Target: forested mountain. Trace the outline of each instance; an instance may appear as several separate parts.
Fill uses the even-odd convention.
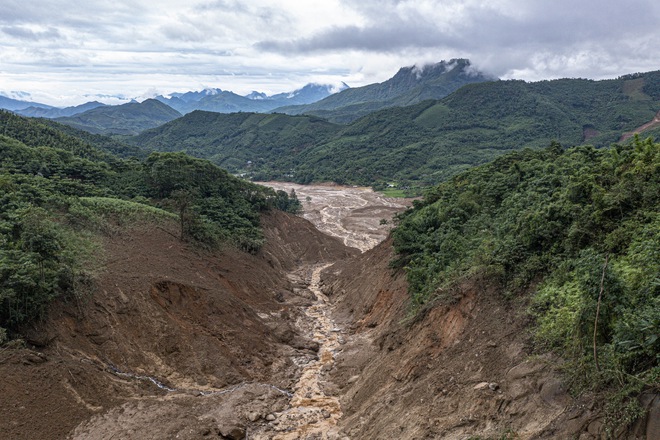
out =
[[[164,125],[144,132],[130,139],[131,143],[145,149],[156,151],[182,151],[197,157],[207,158],[232,172],[245,172],[282,166],[283,173],[291,166],[296,155],[308,148],[321,144],[338,135],[341,127],[316,117],[308,116],[291,116],[279,114],[242,113],[224,114],[211,112],[195,111]]]
[[[175,151],[182,150],[199,157],[208,158],[234,172],[248,173],[257,179],[287,179],[302,183],[314,181],[331,181],[371,185],[395,181],[403,185],[427,186],[444,180],[459,172],[513,150],[545,147],[555,140],[569,146],[587,143],[600,147],[608,146],[653,120],[660,108],[660,71],[602,81],[567,79],[529,83],[521,81],[498,81],[467,85],[439,101],[429,100],[412,106],[390,108],[370,114],[346,126],[333,125],[316,118],[306,116],[297,118],[280,115],[230,115],[194,114],[143,134],[132,141],[155,150]]]
[[[302,106],[278,108],[274,111],[290,114],[309,114],[323,117],[333,122],[347,123],[373,112],[387,107],[412,105],[428,99],[440,99],[450,94],[464,85],[468,84],[494,80],[495,78],[474,70],[467,59],[453,59],[448,62],[444,61],[434,64],[420,67],[416,66],[401,68],[395,76],[384,82],[360,87],[347,89],[314,103]]]
[[[168,106],[154,99],[149,99],[140,103],[133,102],[117,106],[101,106],[70,117],[55,118],[57,122],[96,134],[111,134],[134,135],[144,130],[161,125],[181,116],[179,112]]]
[[[0,344],[6,340],[6,330],[16,332],[23,325],[43,315],[51,301],[58,296],[68,295],[72,298],[82,295],[100,257],[99,250],[101,234],[112,233],[117,224],[146,222],[154,227],[167,222],[181,239],[212,247],[220,243],[230,243],[246,251],[254,252],[262,245],[263,240],[259,212],[274,207],[290,210],[297,209],[297,200],[288,198],[287,194],[237,179],[210,162],[190,157],[182,153],[154,153],[143,161],[134,159],[124,160],[97,148],[85,140],[65,133],[35,120],[0,111]]]
[[[171,94],[169,98],[160,95],[155,98],[184,114],[197,110],[211,111],[221,113],[244,112],[258,112],[265,113],[282,106],[291,105],[308,104],[324,98],[335,92],[334,86],[319,84],[309,84],[292,92],[282,93],[270,96],[260,92],[253,92],[245,96],[242,96],[230,91],[224,91],[220,89],[208,89],[198,92],[177,93]]]

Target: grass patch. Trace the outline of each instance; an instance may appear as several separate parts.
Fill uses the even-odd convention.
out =
[[[389,188],[378,192],[386,196],[384,197],[395,198],[404,198],[408,197],[406,190],[394,188]]]

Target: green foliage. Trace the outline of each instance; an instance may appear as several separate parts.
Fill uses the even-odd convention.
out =
[[[390,107],[413,105],[425,100],[443,98],[466,84],[490,81],[491,77],[484,75],[471,68],[469,60],[463,59],[454,59],[447,62],[443,61],[434,65],[428,65],[423,68],[409,67],[401,68],[395,76],[384,82],[355,88],[350,88],[329,96],[312,104],[283,107],[275,110],[289,114],[306,114],[322,117],[334,123],[349,123],[370,113]]]
[[[299,203],[296,198],[236,178],[207,161],[190,157],[182,153],[154,153],[142,162],[136,159],[122,160],[101,151],[86,141],[39,122],[0,111],[0,152],[0,335],[3,340],[9,331],[13,336],[25,325],[44,315],[50,303],[58,297],[78,297],[92,290],[92,280],[101,256],[98,243],[100,234],[111,234],[127,226],[181,224],[181,239],[210,248],[227,242],[250,252],[257,252],[263,243],[259,212],[279,206],[292,210]]]
[[[279,190],[276,191],[276,196],[274,204],[279,209],[283,211],[292,213],[297,214],[302,211],[302,205],[298,198],[296,193],[293,188],[288,195],[285,191]]]
[[[56,122],[50,119],[40,119],[39,122],[53,128],[62,133],[69,135],[78,142],[81,140],[91,145],[100,150],[122,158],[135,157],[142,159],[146,158],[148,152],[137,146],[125,143],[117,139],[119,136],[112,137],[99,134],[95,134]]]
[[[521,81],[499,81],[468,84],[440,100],[402,102],[397,105],[417,104],[378,110],[370,107],[369,113],[345,126],[332,124],[314,116],[261,115],[250,113],[225,114],[195,112],[133,138],[133,142],[156,151],[182,151],[195,156],[208,159],[232,172],[262,181],[276,179],[306,184],[315,181],[329,181],[370,186],[395,181],[402,187],[426,187],[444,181],[476,165],[484,164],[504,154],[525,148],[542,149],[553,141],[572,146],[588,143],[600,148],[619,141],[622,136],[651,121],[660,109],[660,102],[655,91],[660,73],[653,72],[630,78],[601,81],[570,79],[529,83]],[[327,98],[334,100],[356,93],[350,89]]]
[[[152,150],[165,152],[180,151],[199,157],[208,159],[231,172],[258,176],[258,180],[266,180],[280,176],[293,166],[295,155],[306,149],[323,142],[338,131],[340,127],[315,117],[274,114],[237,113],[225,114],[200,111],[194,111],[181,118],[157,128],[146,131],[130,140],[136,144]]]
[[[501,157],[492,163],[466,172],[430,190],[422,201],[416,201],[413,209],[402,214],[393,235],[397,258],[392,264],[406,269],[413,308],[418,308],[432,301],[453,301],[452,288],[464,278],[478,275],[498,284],[511,295],[523,294],[531,286],[537,286],[531,302],[531,313],[536,319],[538,344],[558,351],[568,358],[574,382],[585,388],[612,387],[622,389],[619,421],[636,414],[626,399],[641,386],[659,387],[660,337],[660,144],[636,137],[632,144],[601,151],[588,146],[564,150],[556,143],[541,151],[526,150]],[[602,368],[596,368],[593,343],[594,328],[597,354]],[[597,324],[596,311],[600,295],[601,300]]]
[[[25,202],[13,203],[5,197],[10,207],[4,210],[0,217],[0,322],[3,327],[15,329],[21,325],[43,315],[49,303],[55,298],[63,294],[79,295],[90,278],[97,249],[95,242],[86,234],[74,231],[58,223],[48,211]]]

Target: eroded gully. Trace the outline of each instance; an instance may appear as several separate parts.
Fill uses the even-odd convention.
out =
[[[324,375],[333,367],[335,354],[339,351],[343,340],[339,330],[330,316],[328,299],[320,290],[321,271],[330,265],[313,266],[308,288],[316,298],[314,304],[305,309],[303,321],[298,323],[301,328],[308,329],[312,337],[319,345],[318,357],[302,367],[301,375],[293,389],[293,394],[288,409],[274,414],[274,418],[264,431],[253,434],[250,438],[259,439],[291,440],[308,438],[321,439],[338,438],[337,424],[342,415],[339,398],[326,393],[322,384]]]
[[[290,277],[307,283],[307,288],[315,297],[314,303],[303,309],[303,313],[296,323],[302,333],[313,339],[320,346],[316,358],[302,357],[295,361],[301,369],[300,378],[290,390],[283,390],[267,384],[257,384],[274,388],[291,399],[284,410],[269,414],[265,422],[247,427],[246,438],[256,440],[339,439],[338,421],[343,417],[339,397],[325,391],[325,376],[333,367],[336,354],[340,352],[344,341],[341,331],[331,318],[331,304],[320,288],[321,272],[332,263],[298,268]],[[298,194],[305,202],[305,215],[319,230],[342,239],[345,244],[365,251],[375,246],[386,237],[389,227],[379,221],[405,208],[405,204],[385,198],[364,188],[320,187],[295,187]],[[234,387],[220,390],[206,390],[200,394],[209,395],[231,393],[251,384],[240,384]],[[114,374],[131,376],[138,379],[147,379],[166,391],[179,391],[162,385],[153,378],[131,375],[117,370]]]
[[[305,309],[303,318],[296,323],[300,329],[319,344],[318,358],[303,365],[300,377],[293,389],[293,395],[286,410],[273,414],[268,424],[250,435],[251,439],[291,440],[296,439],[331,439],[340,438],[337,426],[342,414],[339,397],[327,393],[324,386],[325,374],[333,368],[336,354],[340,352],[344,341],[341,331],[332,320],[330,302],[320,289],[321,272],[331,264],[299,268],[293,276],[307,278],[308,288],[316,298],[314,304]],[[338,237],[348,246],[353,246],[364,252],[381,242],[387,235],[389,228],[381,219],[390,217],[407,206],[406,201],[388,199],[366,188],[331,186],[301,186],[293,184],[268,183],[269,186],[287,191],[295,190],[303,203],[304,211],[303,216],[313,223],[322,232]]]

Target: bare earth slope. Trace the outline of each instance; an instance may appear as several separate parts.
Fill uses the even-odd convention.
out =
[[[7,349],[0,351],[0,400],[1,404],[0,439],[61,439],[72,433],[72,438],[149,438],[198,438],[201,433],[226,434],[235,426],[245,427],[244,405],[263,416],[288,402],[287,390],[295,383],[301,369],[292,361],[297,357],[314,357],[319,345],[305,336],[292,324],[301,313],[300,306],[310,303],[301,281],[288,278],[287,273],[300,265],[335,260],[355,253],[337,240],[319,233],[306,220],[276,212],[263,219],[269,244],[256,257],[230,249],[213,254],[192,249],[161,229],[134,228],[108,238],[106,245],[107,268],[94,295],[78,303],[56,304],[46,321],[30,332],[29,349]],[[246,382],[250,385],[229,393],[224,392]]]
[[[556,370],[558,359],[534,353],[523,301],[507,300],[479,278],[468,279],[454,291],[455,303],[432,307],[413,318],[409,317],[405,276],[388,268],[392,250],[389,240],[368,250],[388,233],[379,220],[399,209],[372,193],[363,198],[353,190],[318,188],[296,189],[313,222],[323,223],[354,248],[346,247],[336,238],[319,233],[308,220],[274,212],[262,218],[268,245],[255,257],[229,248],[215,254],[192,249],[161,229],[134,228],[106,238],[107,267],[94,294],[82,302],[59,302],[44,321],[30,332],[27,348],[0,348],[0,439],[31,439],[308,439],[585,439],[606,438],[599,406],[589,395],[578,402],[569,396]],[[652,412],[619,438],[660,439],[660,396],[642,396],[642,401]]]
[[[463,439],[478,435],[484,438],[500,438],[508,432],[515,433],[520,438],[567,438],[588,424],[582,416],[585,410],[580,410],[574,423],[556,432],[553,422],[574,405],[553,369],[555,360],[549,357],[532,357],[520,305],[509,304],[477,280],[466,282],[456,294],[462,299],[450,306],[437,306],[412,319],[408,316],[406,288],[403,274],[389,275],[390,245],[386,243],[356,259],[335,265],[324,277],[325,292],[338,303],[338,321],[346,323],[354,332],[331,374],[333,381],[340,385],[344,415],[340,425],[351,438],[387,439],[392,438],[419,439],[430,438]]]

